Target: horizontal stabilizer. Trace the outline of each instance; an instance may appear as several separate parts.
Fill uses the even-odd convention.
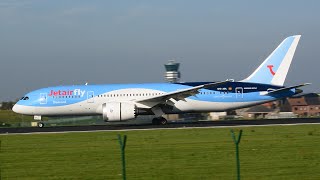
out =
[[[274,90],[268,91],[267,95],[279,93],[290,90],[291,89],[302,87],[308,85],[312,84],[310,83],[306,83],[302,84],[294,86],[287,87]]]

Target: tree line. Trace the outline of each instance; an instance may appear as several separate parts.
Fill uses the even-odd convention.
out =
[[[8,102],[2,102],[1,105],[0,110],[11,110],[15,103],[15,102],[10,101]]]

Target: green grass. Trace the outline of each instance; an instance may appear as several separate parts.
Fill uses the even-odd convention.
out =
[[[117,136],[118,132],[94,132],[86,133],[44,134],[22,135],[1,135],[1,147],[0,162],[2,179],[121,179],[121,170],[120,151]],[[216,129],[191,129],[169,130],[137,131],[119,132],[128,136],[126,151],[127,163],[127,179],[184,179],[236,179],[235,154],[235,149],[229,128],[218,128]],[[296,126],[255,127],[243,128],[243,134],[240,146],[241,174],[243,179],[320,179],[320,125],[300,125]]]
[[[26,116],[15,113],[13,111],[9,110],[0,110],[0,123],[7,123],[9,124],[23,122],[28,122],[33,121],[33,117],[31,116]]]
[[[11,110],[0,110],[0,127],[2,126],[4,127],[9,126],[13,127],[26,126],[31,126],[31,122],[37,121],[33,119],[33,116],[24,115],[18,114],[14,112]],[[94,119],[91,117],[84,117],[86,118],[81,117],[81,119],[75,119],[78,117],[72,118],[74,117],[62,117],[58,118],[50,117],[52,118],[47,117],[43,117],[42,120],[47,123],[46,126],[49,126],[53,124],[56,125],[85,125],[92,124],[96,123],[96,119]]]

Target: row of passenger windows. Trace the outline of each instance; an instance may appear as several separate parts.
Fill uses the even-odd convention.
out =
[[[155,96],[165,94],[163,93],[140,93],[138,94],[110,94],[98,95],[98,97],[122,97],[143,96]],[[219,93],[214,92],[210,91],[211,92],[201,92],[198,94],[228,94],[230,93],[226,91],[224,92],[220,91]],[[81,98],[81,96],[51,96],[54,98]],[[19,100],[27,100],[30,98],[28,97],[23,97]]]
[[[211,92],[201,92],[198,94],[229,94],[229,92],[227,91],[219,91],[219,93],[217,92],[218,93],[214,92],[210,91]]]
[[[110,94],[98,95],[98,97],[123,97],[138,96],[152,96],[161,95],[165,93],[142,93],[140,94]],[[198,94],[215,94],[217,93],[211,91],[209,92],[201,92]],[[230,93],[226,91],[224,92],[221,91],[218,93],[217,94],[228,94]]]
[[[112,94],[98,95],[98,97],[123,97],[138,96],[155,96],[165,94],[163,93],[141,93],[139,94]]]

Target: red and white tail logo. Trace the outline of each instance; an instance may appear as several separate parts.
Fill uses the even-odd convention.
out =
[[[268,65],[267,67],[269,68],[270,72],[274,77],[275,73],[275,71],[274,73],[273,68],[275,66],[272,65]]]

